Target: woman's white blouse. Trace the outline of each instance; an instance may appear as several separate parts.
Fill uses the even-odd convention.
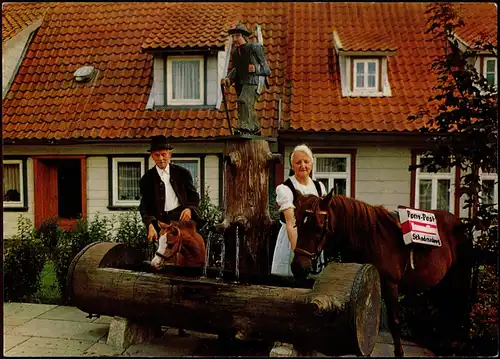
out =
[[[289,187],[283,184],[276,187],[276,203],[280,206],[279,211],[281,212],[289,208],[295,209],[295,207],[293,204],[293,194]],[[314,182],[310,179],[308,185],[303,185],[296,180],[295,176],[290,177],[290,178],[295,189],[304,195],[312,194],[314,195],[318,195]],[[320,181],[320,185],[322,196],[326,194],[326,190],[323,184]]]

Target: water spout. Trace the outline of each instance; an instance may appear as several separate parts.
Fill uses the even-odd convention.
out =
[[[220,237],[219,235],[219,240],[221,240],[222,241],[221,246],[221,253],[220,260],[221,262],[219,272],[219,278],[222,278],[225,266],[225,239],[224,237],[225,229]]]
[[[239,230],[239,226],[237,223],[236,228],[236,254],[235,267],[235,271],[236,281],[239,281],[239,275],[240,257],[239,259],[240,245]]]
[[[210,249],[212,233],[213,232],[209,232],[207,240],[206,250],[204,267],[203,268],[203,273],[202,275],[203,277],[207,277],[207,269],[210,257]]]

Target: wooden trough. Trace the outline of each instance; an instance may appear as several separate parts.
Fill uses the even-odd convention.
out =
[[[68,289],[73,304],[86,313],[122,317],[142,323],[152,323],[216,334],[234,335],[238,338],[246,340],[260,339],[292,343],[300,349],[307,350],[313,349],[327,355],[368,355],[372,352],[378,333],[380,314],[380,280],[377,270],[371,264],[331,263],[321,273],[310,288],[285,287],[262,284],[240,284],[212,278],[148,272],[141,269],[142,258],[139,252],[115,242],[96,242],[87,246],[73,259],[68,272]]]

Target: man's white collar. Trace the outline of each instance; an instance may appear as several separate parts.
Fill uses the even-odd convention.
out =
[[[157,170],[159,175],[165,174],[169,175],[170,164],[169,164],[164,168],[166,169],[162,169],[157,166],[157,165],[155,166]]]

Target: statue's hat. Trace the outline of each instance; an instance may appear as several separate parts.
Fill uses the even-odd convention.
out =
[[[229,30],[228,32],[230,35],[232,34],[239,33],[249,37],[250,33],[242,23],[238,23],[235,27]]]

